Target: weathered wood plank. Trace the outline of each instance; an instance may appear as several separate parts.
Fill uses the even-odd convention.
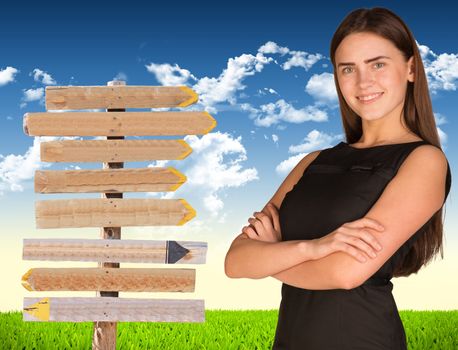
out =
[[[205,309],[204,300],[200,299],[150,299],[109,297],[99,298],[57,297],[37,297],[33,298],[25,297],[23,304],[23,321],[60,322],[81,322],[96,321],[119,322],[205,322]]]
[[[22,284],[28,291],[118,291],[141,292],[193,292],[195,287],[195,269],[161,268],[97,268],[33,268],[26,272],[22,277]]]
[[[117,86],[47,86],[45,91],[46,105],[47,110],[91,109],[98,108],[108,109],[125,108],[155,108],[178,107],[185,107],[198,102],[198,96],[193,90],[186,86],[125,86],[119,85]]]
[[[178,160],[185,159],[188,155],[192,153],[192,149],[186,141],[182,140],[164,140],[68,140],[40,142],[40,160],[44,162],[114,162],[137,161],[166,160]]]
[[[139,192],[155,192],[174,191],[184,183],[186,182],[186,176],[172,167],[163,168],[159,167],[149,168],[111,169],[89,170],[36,170],[34,180],[34,189],[36,193],[92,193],[96,192],[100,193]]]
[[[182,225],[196,216],[196,212],[185,199],[118,199],[114,198],[100,199],[95,198],[93,199],[73,199],[55,200],[35,201],[36,228],[90,227],[110,227],[133,226],[178,225]]]
[[[165,135],[169,136],[180,135],[200,135],[209,133],[216,125],[216,120],[206,111],[169,111],[167,112],[70,112],[54,113],[48,112],[26,113],[23,118],[23,129],[26,135],[32,136],[146,136]]]
[[[89,261],[112,262],[153,263],[178,264],[205,264],[206,260],[207,242],[187,241],[134,240],[90,239],[24,239],[22,260],[61,261]]]

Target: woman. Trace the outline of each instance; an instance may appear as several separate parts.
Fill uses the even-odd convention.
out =
[[[392,293],[393,285],[389,279],[415,273],[442,249],[442,208],[451,187],[451,176],[448,162],[441,148],[432,110],[424,68],[414,37],[403,21],[394,13],[384,8],[356,9],[347,16],[334,33],[330,49],[343,124],[347,140],[333,147],[309,153],[293,169],[261,212],[256,212],[232,243],[225,260],[225,274],[232,278],[262,278],[270,276],[282,281],[282,298],[273,349],[340,349],[407,349],[405,332]]]

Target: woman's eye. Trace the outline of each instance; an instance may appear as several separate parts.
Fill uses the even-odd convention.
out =
[[[342,73],[344,73],[345,74],[350,72],[351,68],[350,67],[346,67],[342,69]],[[384,66],[386,64],[382,62],[378,62],[373,66],[377,66],[375,67],[380,68]]]

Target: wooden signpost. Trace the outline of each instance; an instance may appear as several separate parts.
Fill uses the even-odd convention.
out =
[[[101,227],[100,239],[23,239],[23,260],[72,261],[93,261],[99,263],[97,268],[32,268],[23,275],[22,284],[28,291],[96,291],[96,298],[56,297],[24,298],[23,321],[47,321],[94,322],[92,349],[116,349],[117,322],[205,322],[204,300],[190,299],[183,300],[161,299],[118,298],[119,291],[138,292],[195,292],[195,269],[161,268],[120,268],[120,262],[176,264],[205,264],[207,242],[175,241],[121,240],[121,226],[183,225],[196,215],[195,210],[183,199],[123,199],[123,192],[153,192],[174,191],[186,182],[186,177],[173,167],[139,168],[124,169],[124,161],[182,160],[193,151],[184,140],[124,140],[126,136],[206,134],[216,126],[216,121],[206,112],[169,111],[165,112],[126,112],[126,108],[148,108],[185,107],[198,101],[198,96],[190,88],[183,86],[127,86],[121,81],[113,81],[104,86],[62,86],[46,87],[46,110],[106,109],[106,112],[63,112],[25,113],[23,122],[24,132],[31,136],[104,136],[107,140],[70,140],[41,142],[40,159],[47,162],[103,162],[102,170],[37,170],[35,174],[35,192],[44,194],[61,193],[101,193],[101,199],[69,199],[37,201],[35,205],[36,228]]]

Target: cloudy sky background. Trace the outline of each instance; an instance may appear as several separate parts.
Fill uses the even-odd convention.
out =
[[[122,229],[123,239],[166,239],[206,241],[209,247],[206,265],[176,265],[197,269],[196,293],[120,293],[121,297],[203,298],[208,309],[279,308],[281,282],[270,277],[262,280],[230,279],[224,275],[224,256],[232,241],[254,211],[262,209],[292,168],[309,152],[329,147],[345,140],[329,56],[329,46],[332,34],[346,14],[358,7],[386,6],[399,14],[412,30],[419,46],[427,74],[436,122],[442,145],[454,175],[457,155],[456,127],[458,63],[457,30],[440,0],[434,9],[409,3],[353,1],[351,6],[339,2],[302,6],[294,2],[273,6],[232,2],[214,9],[207,3],[162,4],[149,8],[146,3],[130,1],[127,9],[114,4],[98,7],[81,2],[66,5],[66,12],[52,4],[28,8],[25,12],[8,4],[0,24],[0,189],[2,292],[0,311],[22,309],[22,297],[47,296],[94,296],[95,292],[68,293],[54,292],[28,292],[20,285],[21,276],[31,267],[94,267],[97,263],[22,261],[22,239],[27,238],[99,238],[99,228],[51,229],[35,229],[34,206],[36,200],[75,198],[99,198],[100,194],[61,194],[44,195],[34,193],[33,182],[35,170],[98,169],[102,164],[84,163],[44,163],[39,160],[40,142],[66,138],[26,136],[22,128],[23,115],[28,112],[45,112],[45,86],[103,85],[112,80],[124,80],[129,85],[187,85],[199,94],[199,102],[185,110],[207,110],[217,121],[217,127],[205,135],[190,135],[183,137],[193,149],[192,155],[180,161],[127,162],[124,167],[172,166],[187,176],[187,182],[173,193],[125,193],[123,198],[184,198],[196,209],[197,216],[182,227],[127,227]],[[453,185],[446,204],[444,260],[439,259],[409,278],[393,279],[395,296],[399,309],[457,309],[458,282],[455,278],[458,264],[457,208],[454,202],[455,191]],[[125,263],[122,267],[165,267],[161,265]]]

